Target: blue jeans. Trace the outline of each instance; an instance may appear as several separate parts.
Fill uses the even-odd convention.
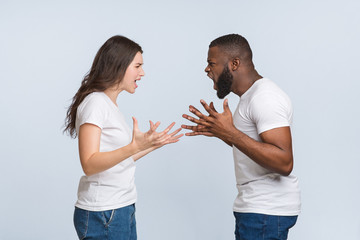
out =
[[[135,209],[135,205],[133,204],[128,206],[117,209],[105,211],[89,211],[85,210],[75,207],[74,216],[74,223],[77,234],[80,240],[86,240],[90,239],[95,240],[136,240],[137,238],[136,230]]]
[[[235,232],[236,240],[286,240],[287,238],[289,229],[294,226],[297,220],[297,216],[278,216],[261,214],[251,213],[242,213],[234,212],[236,223]]]

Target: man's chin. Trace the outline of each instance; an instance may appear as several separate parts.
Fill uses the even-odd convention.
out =
[[[217,95],[219,99],[222,99],[226,97],[230,92],[231,91],[227,92],[221,92],[217,91]]]

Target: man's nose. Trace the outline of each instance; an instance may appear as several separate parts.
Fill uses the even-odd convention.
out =
[[[207,73],[210,71],[209,66],[205,66],[207,67],[203,70]]]

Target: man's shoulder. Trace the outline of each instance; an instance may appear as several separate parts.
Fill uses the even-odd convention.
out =
[[[259,81],[259,82],[255,87],[250,97],[253,98],[285,98],[289,98],[287,94],[274,82],[271,80],[267,78],[264,78]]]

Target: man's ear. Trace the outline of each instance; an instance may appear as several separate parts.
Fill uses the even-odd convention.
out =
[[[231,63],[231,69],[232,71],[236,71],[239,67],[240,65],[240,61],[242,61],[238,58],[234,58]]]

